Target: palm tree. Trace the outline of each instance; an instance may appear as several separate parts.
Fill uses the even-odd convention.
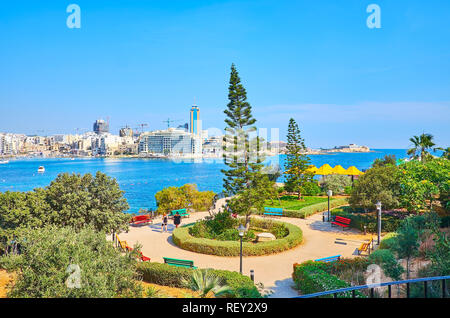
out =
[[[183,279],[184,284],[193,290],[199,292],[201,298],[207,297],[211,292],[217,297],[223,296],[228,294],[232,294],[232,289],[228,286],[222,284],[220,278],[206,270],[195,270],[191,276],[190,280]]]
[[[409,149],[408,148],[407,154],[411,156],[416,159],[420,158],[421,161],[424,162],[429,153],[430,150],[436,151],[436,148],[433,148],[435,145],[434,141],[433,143],[434,135],[424,133],[419,136],[414,136],[408,140],[412,141],[413,147]]]

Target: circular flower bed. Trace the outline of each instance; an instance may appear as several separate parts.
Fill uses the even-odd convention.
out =
[[[189,229],[192,225],[189,226],[183,227],[174,230],[172,235],[174,243],[181,248],[187,250],[199,253],[220,256],[240,256],[240,241],[223,241],[212,239],[195,237],[189,234]],[[282,224],[287,228],[288,233],[285,237],[276,239],[277,240],[256,243],[254,242],[243,242],[243,256],[255,256],[268,255],[281,252],[292,248],[302,243],[303,239],[302,232],[300,228],[294,225],[288,223],[270,220],[269,221],[253,218],[252,217],[251,224],[263,228],[270,222],[274,224]]]

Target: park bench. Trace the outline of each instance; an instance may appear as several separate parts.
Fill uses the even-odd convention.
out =
[[[337,225],[343,228],[343,231],[346,228],[350,228],[351,219],[346,218],[338,216],[337,215],[332,223],[331,221],[331,226],[336,225]]]
[[[169,217],[172,217],[178,212],[180,216],[184,217],[188,217],[190,216],[186,209],[180,209],[178,210],[173,210],[169,213]]]
[[[171,258],[163,257],[165,263],[169,265],[180,267],[187,267],[195,269],[198,268],[194,266],[194,262],[190,260],[184,260]]]
[[[370,239],[370,241],[362,243],[362,244],[358,249],[358,255],[361,255],[362,252],[368,251],[369,256],[370,254],[371,248],[373,248],[373,239]]]
[[[341,255],[337,255],[329,257],[313,260],[316,262],[331,262],[338,261],[340,259]]]
[[[130,220],[130,225],[138,225],[152,223],[153,221],[150,215],[139,215],[137,216],[133,216],[131,222]]]
[[[283,210],[282,208],[278,208],[264,207],[264,211],[263,216],[274,216],[279,217],[283,216]]]

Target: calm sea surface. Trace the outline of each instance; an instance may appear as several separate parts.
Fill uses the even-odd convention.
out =
[[[116,178],[127,199],[130,206],[129,212],[135,212],[142,208],[156,207],[154,195],[158,191],[169,186],[180,186],[190,182],[198,185],[199,190],[211,190],[219,193],[222,189],[222,180],[223,176],[219,170],[226,167],[220,159],[212,159],[173,161],[157,159],[103,159],[99,158],[79,159],[63,159],[45,158],[43,159],[28,159],[12,160],[7,164],[0,164],[0,192],[11,191],[28,191],[38,187],[46,187],[60,173],[66,172],[71,173],[95,173],[101,171],[112,177]],[[367,169],[376,158],[381,158],[388,154],[392,154],[399,158],[407,157],[405,149],[379,149],[369,153],[339,153],[328,155],[310,155],[311,162],[318,167],[327,163],[333,167],[339,164],[346,168],[353,165],[360,169]],[[279,164],[283,168],[284,155],[268,158],[272,164]],[[45,173],[37,173],[37,168],[41,165],[45,167]]]

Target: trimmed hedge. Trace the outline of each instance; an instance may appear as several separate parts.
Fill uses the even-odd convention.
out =
[[[303,219],[312,215],[316,213],[323,212],[328,210],[328,202],[320,202],[322,203],[318,203],[296,210],[283,209],[283,215],[287,217],[299,218],[303,218]],[[343,205],[347,205],[348,203],[348,199],[346,198],[336,198],[338,199],[331,200],[330,203],[330,209],[338,207]],[[262,211],[261,214],[263,213]]]
[[[293,279],[298,289],[304,294],[310,294],[325,291],[343,288],[350,287],[350,284],[340,279],[336,276],[330,273],[331,267],[326,263],[309,261],[299,265],[294,263],[294,268]],[[337,298],[348,298],[352,297],[351,292],[346,292],[337,294]],[[363,294],[356,290],[355,294],[357,298],[366,298]],[[331,295],[321,296],[328,299],[334,296],[330,294]],[[350,263],[351,261],[346,261],[341,264]],[[363,263],[356,265],[359,266]],[[364,264],[366,268],[367,264]],[[344,265],[344,268],[348,265]]]
[[[194,269],[172,266],[165,264],[149,262],[144,262],[137,265],[137,271],[143,276],[143,281],[160,285],[181,288],[186,288],[183,282],[183,279],[189,279]],[[216,275],[222,279],[222,283],[227,285],[233,289],[233,297],[240,298],[260,298],[262,297],[258,290],[250,278],[237,272],[222,270],[211,269],[210,272]]]
[[[364,225],[368,226],[367,227],[367,232],[372,233],[377,233],[377,220],[376,215],[372,215],[364,213],[350,213],[346,211],[332,211],[332,216],[339,216],[351,219],[350,227],[357,229],[364,232]],[[393,232],[397,230],[403,220],[394,215],[382,214],[382,232]]]
[[[240,241],[221,241],[210,239],[193,237],[189,233],[189,227],[183,227],[174,230],[172,235],[173,241],[176,245],[183,249],[203,254],[223,256],[240,256]],[[243,242],[243,256],[256,256],[267,255],[281,252],[292,248],[302,243],[303,239],[303,234],[300,228],[292,224],[270,220],[269,221],[253,218],[251,220],[252,226],[266,228],[268,222],[276,224],[284,224],[289,232],[289,234],[283,238],[277,239],[273,241],[261,242],[257,243],[247,242]]]

